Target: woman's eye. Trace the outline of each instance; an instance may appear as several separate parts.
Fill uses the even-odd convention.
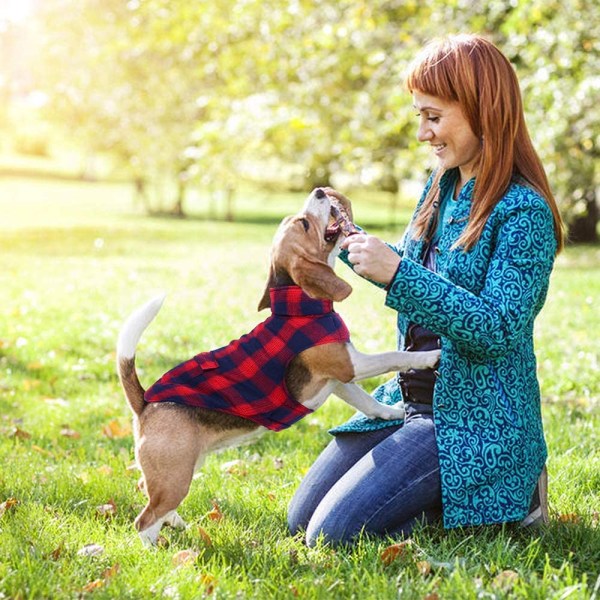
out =
[[[425,119],[430,122],[435,123],[439,122],[440,117],[438,116],[425,116]],[[416,113],[415,116],[419,118],[421,118],[424,116],[420,113]]]

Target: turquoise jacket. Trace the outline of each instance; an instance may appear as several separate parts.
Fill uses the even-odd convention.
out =
[[[527,515],[531,497],[547,456],[542,424],[533,340],[534,319],[544,304],[557,247],[552,212],[544,198],[529,187],[513,182],[490,216],[478,243],[468,252],[451,248],[464,229],[469,215],[474,182],[473,178],[462,189],[450,217],[443,226],[435,274],[421,265],[425,243],[412,239],[410,224],[396,251],[402,258],[398,271],[388,288],[385,304],[398,312],[398,347],[403,350],[408,324],[416,322],[441,336],[442,352],[434,390],[433,409],[441,475],[444,527],[450,527],[520,521]],[[359,413],[349,421],[331,433],[367,431],[399,423],[368,419]],[[392,405],[403,397],[395,378],[376,389],[373,397]],[[441,179],[442,192],[455,181],[456,171],[448,171]],[[421,206],[432,181],[431,177],[416,210]]]

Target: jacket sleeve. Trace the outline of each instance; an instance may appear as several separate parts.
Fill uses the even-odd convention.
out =
[[[490,258],[483,288],[476,294],[456,285],[447,279],[408,259],[403,259],[386,297],[386,305],[402,313],[411,321],[419,323],[453,342],[460,353],[479,360],[500,357],[508,353],[532,321],[544,302],[556,250],[556,242],[551,211],[543,199],[537,197],[538,201],[517,203],[500,215],[493,253]]]
[[[348,250],[342,250],[339,255],[339,258],[354,271],[354,266],[348,259]],[[403,255],[400,250],[401,244],[397,246],[392,245],[388,243],[385,244],[401,256]],[[372,280],[365,277],[361,276],[362,277],[374,285],[382,289],[386,287],[386,285]]]

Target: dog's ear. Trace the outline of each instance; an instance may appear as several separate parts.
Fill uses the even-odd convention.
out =
[[[258,311],[260,311],[271,306],[270,295],[270,288],[274,285],[275,281],[275,272],[272,263],[269,270],[269,275],[267,280],[263,294],[259,302],[258,307]]]
[[[346,282],[337,276],[332,268],[326,263],[322,261],[311,260],[304,257],[294,257],[290,265],[291,274],[295,282],[308,294],[313,297],[323,299],[329,299],[337,302],[343,300],[349,296],[352,291],[352,287]]]
[[[269,273],[263,294],[258,304],[258,308],[259,312],[265,308],[269,308],[271,305],[271,295],[269,290],[277,285],[277,274],[275,270],[275,265],[273,255],[271,252],[271,260],[269,266]]]
[[[258,307],[258,311],[260,311],[266,308],[270,307],[270,297],[269,286],[267,286],[259,302]]]

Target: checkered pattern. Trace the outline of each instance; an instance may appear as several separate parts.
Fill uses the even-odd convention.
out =
[[[312,346],[349,341],[349,332],[339,315],[334,312],[331,301],[311,298],[296,286],[270,289],[272,315],[246,335],[219,349],[199,354],[168,372],[145,393],[146,402],[168,401],[220,411],[248,419],[274,431],[285,429],[312,411],[299,403],[288,393],[285,384],[285,373],[287,365],[295,356]]]

